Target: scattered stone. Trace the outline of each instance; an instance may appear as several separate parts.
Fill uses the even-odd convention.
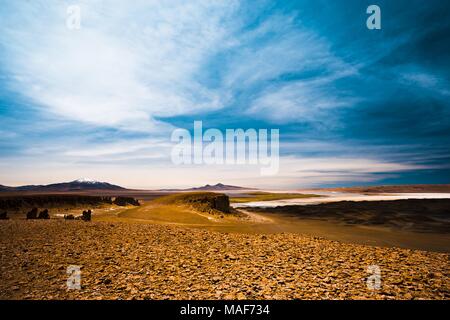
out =
[[[48,209],[44,209],[46,210],[41,211],[38,216],[38,219],[50,219],[50,217]]]
[[[83,211],[81,219],[84,221],[91,221],[91,215],[92,213],[90,209],[86,211]]]
[[[28,223],[23,220],[12,219],[0,224],[1,273],[0,290],[0,299],[127,299],[334,299],[433,299],[448,300],[450,296],[450,285],[448,280],[450,273],[449,254],[443,253],[357,245],[325,240],[316,240],[311,237],[288,233],[266,235],[210,232],[203,230],[160,225],[92,221],[88,224],[82,223],[63,223],[54,218],[45,223]],[[82,267],[81,280],[82,290],[67,290],[67,268],[72,265]],[[366,284],[371,275],[366,269],[373,264],[379,265],[381,270],[381,290],[372,290]],[[403,279],[402,283],[394,284],[397,279]]]
[[[238,257],[235,256],[231,254],[225,254],[225,259],[232,260],[238,260]]]
[[[29,219],[37,219],[38,209],[39,208],[34,208],[32,209],[28,212],[26,216],[28,220]]]

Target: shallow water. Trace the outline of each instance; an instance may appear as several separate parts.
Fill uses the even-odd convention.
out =
[[[305,193],[311,193],[323,196],[322,197],[291,199],[268,201],[259,201],[243,203],[235,203],[231,205],[236,208],[255,207],[271,207],[291,205],[304,205],[325,203],[343,201],[377,201],[390,200],[413,199],[450,199],[450,193],[388,193],[369,195],[365,194],[324,191],[316,192],[318,191],[304,192]]]

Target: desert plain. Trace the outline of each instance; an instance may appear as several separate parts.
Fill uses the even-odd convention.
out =
[[[8,219],[0,221],[0,299],[274,299],[446,299],[450,298],[449,265],[450,237],[449,218],[450,199],[402,199],[382,201],[340,201],[317,204],[294,204],[271,207],[252,206],[255,202],[288,201],[317,201],[320,197],[311,193],[234,192],[195,192],[123,193],[139,200],[139,205],[89,202],[63,204],[58,201],[44,202],[50,213],[50,219],[26,219],[27,208],[22,206],[8,211]],[[68,287],[71,275],[68,271],[73,266],[79,269],[79,288]],[[69,215],[78,216],[85,209],[92,209],[92,221],[64,219]],[[99,191],[86,196],[110,196],[107,192]],[[17,194],[5,194],[1,200],[15,198]],[[43,195],[23,195],[19,197],[47,197]],[[74,194],[64,193],[56,196],[70,196]]]

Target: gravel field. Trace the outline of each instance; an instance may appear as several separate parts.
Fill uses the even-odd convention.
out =
[[[0,279],[0,299],[450,299],[449,254],[393,248],[384,248],[349,244],[293,234],[256,235],[252,234],[229,234],[189,228],[133,223],[68,221],[54,219],[44,221],[10,220],[0,221],[1,274]],[[67,268],[73,264],[81,268],[81,289],[68,289],[67,284],[68,277]],[[381,285],[380,289],[368,289],[367,280],[372,275],[367,269],[372,265],[379,266]]]

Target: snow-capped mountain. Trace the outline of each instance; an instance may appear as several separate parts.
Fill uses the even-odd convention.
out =
[[[85,183],[91,183],[89,184],[98,183],[104,183],[102,182],[87,178],[81,178],[79,179],[78,179],[72,182]]]
[[[1,186],[4,188],[0,188],[0,191],[25,191],[48,192],[55,192],[74,191],[97,190],[125,190],[125,188],[105,182],[101,182],[94,180],[85,178],[81,178],[70,182],[58,183],[46,185],[30,185],[15,187],[11,187]]]

